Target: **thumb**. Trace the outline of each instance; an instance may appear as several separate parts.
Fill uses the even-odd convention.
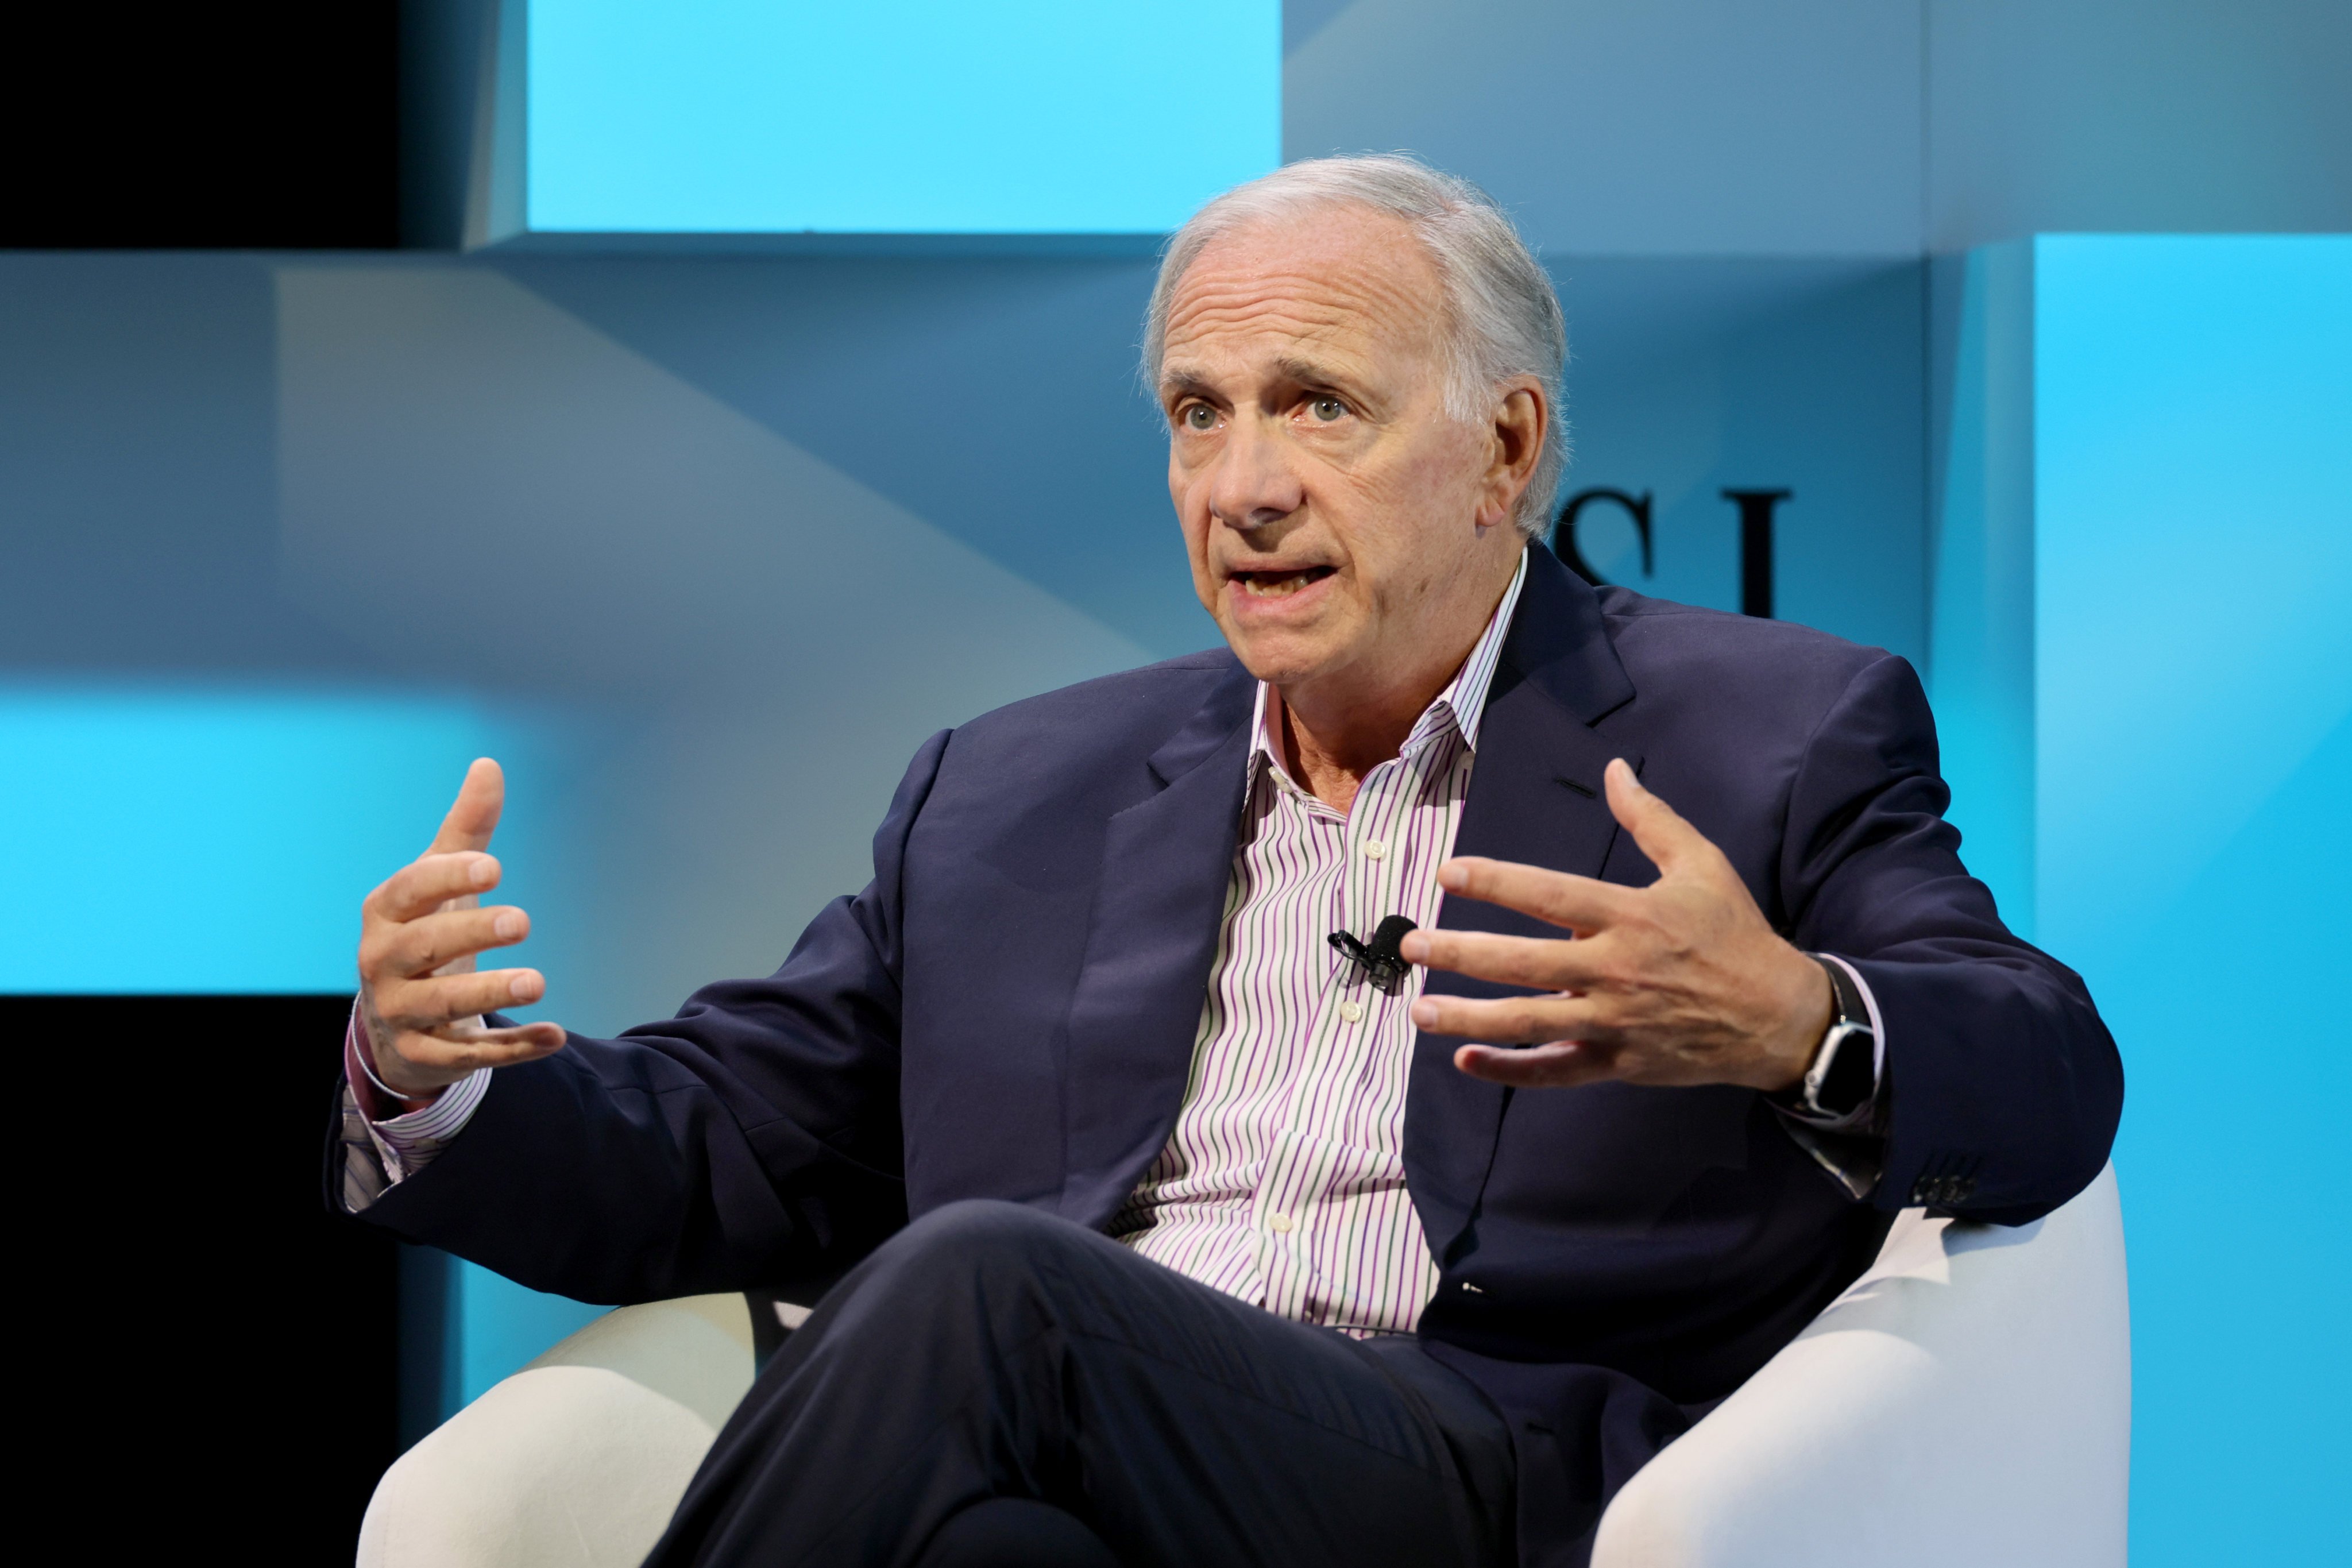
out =
[[[1660,797],[1642,784],[1630,765],[1622,758],[1612,760],[1604,773],[1604,785],[1612,816],[1630,833],[1643,854],[1666,876],[1690,865],[1711,847],[1704,837]]]
[[[469,767],[457,795],[426,853],[431,854],[486,850],[499,824],[503,805],[504,784],[502,770],[495,760],[487,757],[477,759]]]

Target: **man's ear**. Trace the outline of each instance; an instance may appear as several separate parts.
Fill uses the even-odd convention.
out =
[[[1511,385],[1497,405],[1491,427],[1490,464],[1485,479],[1485,504],[1481,506],[1479,522],[1489,526],[1509,521],[1518,499],[1529,482],[1541,452],[1549,413],[1540,385],[1528,380]]]

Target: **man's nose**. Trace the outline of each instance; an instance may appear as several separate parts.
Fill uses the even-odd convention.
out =
[[[1304,501],[1303,489],[1286,443],[1261,421],[1244,416],[1234,419],[1218,458],[1209,495],[1210,510],[1219,523],[1248,531],[1276,522],[1296,511]]]

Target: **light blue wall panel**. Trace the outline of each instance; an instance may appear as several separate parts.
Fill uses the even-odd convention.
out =
[[[981,6],[947,0],[714,0],[688,7],[646,0],[532,0],[529,7],[526,227],[534,232],[954,234],[1166,232],[1215,191],[1273,168],[1281,154],[1279,0],[1004,0]]]
[[[2035,930],[2033,247],[2021,240],[1931,262],[1928,492],[1931,595],[1927,674],[1941,749],[1942,772],[1953,793],[1948,818],[1961,830],[1968,868],[1991,889],[2006,923],[2031,940]]]
[[[469,757],[492,751],[509,763],[508,891],[539,921],[522,958],[551,975],[549,1016],[598,1033],[665,1014],[701,980],[772,968],[811,913],[867,876],[866,840],[903,763],[929,731],[1022,694],[1208,641],[1167,519],[1160,444],[1133,393],[1129,336],[1140,289],[1132,263],[901,267],[878,283],[819,265],[667,262],[622,268],[582,299],[643,351],[486,265],[431,258],[27,257],[0,263],[0,686],[12,694],[0,807],[25,866],[80,855],[58,921],[5,962],[15,990],[205,988],[338,990],[350,983],[357,897],[424,845]],[[67,936],[89,910],[154,908],[241,866],[239,845],[278,818],[306,834],[297,865],[245,879],[257,920],[187,961],[126,949],[102,988]],[[1045,423],[1024,449],[958,436],[933,467],[875,437],[874,408],[970,411],[972,399],[908,395],[968,360],[1056,385],[1089,416]],[[711,273],[750,282],[716,297],[743,310],[748,391],[718,373],[723,323],[695,307]],[[906,299],[908,337],[890,344],[876,319]],[[1050,502],[1028,483],[1044,473],[1069,487]]]
[[[2352,1395],[2345,1322],[2352,1290],[2352,1232],[2335,1196],[2352,1094],[2352,515],[2342,468],[2352,416],[2352,236],[2296,237],[2046,237],[2036,242],[2034,383],[2038,929],[2042,942],[2084,973],[2124,1048],[2130,1092],[2117,1158],[2131,1243],[2136,1378],[2134,1554],[2141,1565],[2336,1561],[2344,1550],[2341,1489],[2352,1460],[2343,1413]]]
[[[2332,0],[1928,0],[1923,8],[1927,244],[1939,252],[2051,231],[2224,232],[2340,230],[2352,226],[2352,5]]]
[[[1485,185],[1513,208],[1532,240],[1551,255],[1911,257],[1918,253],[1921,208],[1922,8],[1865,0],[1357,0],[1346,5],[1308,4],[1285,67],[1286,157],[1408,148]]]
[[[499,270],[590,327],[887,498],[1015,574],[1165,657],[1214,643],[1217,630],[1194,600],[1167,490],[1163,420],[1134,374],[1139,327],[1153,270],[1149,259],[826,259],[515,257]]]
[[[372,886],[425,848],[451,787],[472,757],[497,750],[530,776],[543,776],[532,724],[495,719],[470,698],[345,690],[0,683],[0,844],[5,844],[5,897],[0,897],[0,993],[323,993],[352,985],[360,900]],[[499,847],[514,867],[530,867],[538,847],[529,812]]]
[[[1296,0],[1286,10],[1286,156],[1409,147],[1484,184],[1512,206],[1535,240],[1555,253],[1651,256],[1915,256],[2057,230],[2338,230],[2352,225],[2352,6],[2328,0],[1927,0],[1919,5],[1868,0]]]

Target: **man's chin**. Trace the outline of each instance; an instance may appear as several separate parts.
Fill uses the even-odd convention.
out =
[[[1344,662],[1335,638],[1306,637],[1291,631],[1239,630],[1229,626],[1223,627],[1230,648],[1255,679],[1280,689],[1308,683]]]

